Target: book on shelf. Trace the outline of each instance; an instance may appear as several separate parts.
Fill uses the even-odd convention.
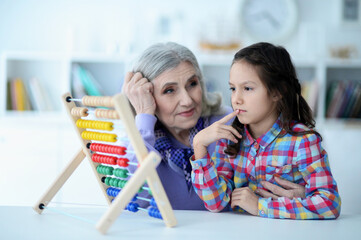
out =
[[[78,64],[74,64],[72,70],[72,93],[73,97],[77,98],[81,98],[85,95],[96,96],[103,96],[103,92],[100,85],[98,83],[91,73],[86,69]]]
[[[311,80],[313,81],[305,81],[301,82],[301,94],[307,102],[310,107],[314,113],[316,111],[318,94],[318,84],[316,80]]]
[[[358,93],[355,100],[349,115],[352,118],[361,118],[361,83],[359,83],[358,86]]]
[[[346,108],[343,116],[341,117],[352,117],[352,114],[354,106],[356,106],[357,100],[360,99],[361,91],[361,84],[354,84],[356,85],[354,91],[352,91],[352,95],[350,97],[349,103]]]
[[[50,111],[55,109],[52,104],[51,99],[48,93],[37,78],[33,78],[26,81],[20,78],[15,78],[8,81],[7,88],[7,110],[24,111],[36,110],[37,111]]]
[[[28,85],[30,100],[33,105],[33,109],[39,111],[50,111],[54,110],[53,103],[52,105],[51,99],[48,92],[41,83],[39,79],[35,77],[34,77],[30,79],[29,78]]]
[[[8,97],[7,98],[8,103],[7,104],[7,109],[10,110],[23,111],[32,110],[32,106],[29,100],[29,96],[23,80],[20,78],[15,78],[8,81],[7,88]]]
[[[331,83],[327,91],[326,104],[326,117],[331,118],[360,118],[361,110],[361,82],[357,81],[336,81]]]

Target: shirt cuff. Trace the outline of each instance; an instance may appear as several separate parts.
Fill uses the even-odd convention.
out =
[[[259,198],[258,203],[258,215],[262,217],[268,217],[268,203],[271,198]]]
[[[141,130],[142,129],[154,129],[157,119],[154,115],[148,114],[142,113],[144,114],[137,114],[135,117],[135,121],[137,128]]]
[[[200,169],[201,169],[205,166],[209,165],[210,163],[210,156],[207,152],[207,155],[203,158],[195,160],[195,159],[194,155],[191,156],[190,161],[191,165],[193,170]]]

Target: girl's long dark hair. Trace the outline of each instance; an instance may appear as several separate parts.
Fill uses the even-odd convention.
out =
[[[255,67],[255,69],[259,77],[267,89],[269,94],[276,93],[281,96],[276,109],[280,115],[281,127],[289,134],[298,136],[310,133],[314,133],[321,137],[319,133],[313,129],[315,126],[315,121],[312,115],[312,111],[306,101],[301,94],[301,86],[297,77],[295,69],[290,56],[286,49],[280,46],[275,46],[269,43],[261,42],[249,46],[240,50],[235,54],[232,65],[242,60]],[[226,153],[232,156],[236,156],[240,148],[241,140],[240,138],[237,144],[229,144],[225,152]],[[292,122],[296,121],[304,124],[311,129],[310,131],[296,132],[292,130]],[[238,121],[237,117],[232,124],[232,126],[242,133],[244,129],[244,125]]]

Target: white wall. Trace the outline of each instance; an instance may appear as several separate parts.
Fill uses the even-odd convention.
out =
[[[210,0],[199,0],[195,1],[187,0],[164,1],[158,0],[109,0],[105,1],[95,0],[65,0],[61,1],[31,0],[1,0],[0,5],[0,52],[7,50],[46,51],[64,51],[70,48],[74,51],[83,51],[102,52],[113,51],[118,43],[118,52],[125,53],[129,50],[137,52],[154,42],[162,40],[173,40],[186,45],[194,50],[200,37],[206,34],[211,35],[220,31],[216,26],[221,26],[223,34],[217,35],[220,39],[230,35],[239,37],[245,46],[253,42],[242,34],[238,34],[240,28],[238,17],[239,6],[242,0],[230,0],[226,1]],[[329,45],[344,44],[352,44],[356,46],[361,54],[361,25],[349,27],[344,27],[340,22],[340,6],[341,0],[298,0],[300,20],[297,30],[285,44],[293,55],[300,55],[300,57],[321,56],[328,54],[326,50]],[[170,28],[163,27],[159,24],[161,18],[170,20]]]

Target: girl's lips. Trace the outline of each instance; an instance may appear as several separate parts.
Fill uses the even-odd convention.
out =
[[[186,111],[179,113],[179,115],[185,117],[189,117],[193,115],[194,113],[194,108],[190,109],[192,110]]]

